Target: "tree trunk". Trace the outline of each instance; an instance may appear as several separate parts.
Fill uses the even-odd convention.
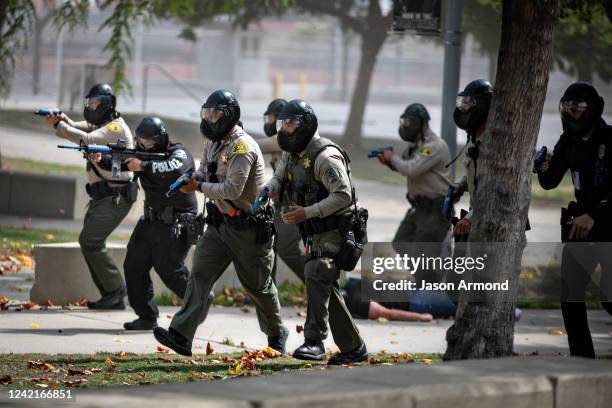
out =
[[[386,38],[386,33],[387,27],[383,25],[378,27],[374,25],[378,31],[385,30],[384,33],[374,33],[370,31],[362,35],[361,54],[357,78],[354,84],[350,110],[344,134],[342,139],[342,143],[345,148],[352,148],[360,145],[362,136],[362,126],[369,93],[372,76],[375,66],[377,57]]]
[[[473,202],[474,215],[470,232],[470,242],[484,243],[487,251],[496,252],[494,243],[503,243],[504,248],[485,265],[499,281],[509,280],[509,291],[500,291],[485,302],[476,302],[473,291],[461,296],[455,322],[447,332],[448,347],[444,359],[483,358],[509,356],[513,350],[514,324],[520,262],[525,243],[525,229],[530,197],[532,159],[535,148],[553,55],[552,40],[559,9],[559,0],[504,0],[502,12],[502,35],[498,60],[494,94],[485,132],[481,136],[480,155],[477,168],[478,186]]]
[[[37,96],[40,91],[40,83],[41,61],[41,51],[42,35],[44,28],[51,19],[53,15],[53,10],[50,10],[46,15],[36,18],[32,46],[33,46],[32,85],[33,94]]]

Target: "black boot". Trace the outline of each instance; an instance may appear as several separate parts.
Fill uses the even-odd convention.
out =
[[[289,334],[289,330],[283,326],[281,329],[281,333],[277,336],[268,336],[268,346],[273,349],[281,353],[285,354],[285,348],[287,339]]]
[[[125,308],[124,298],[126,294],[126,288],[127,287],[123,286],[118,289],[114,291],[106,293],[97,301],[92,302],[88,302],[87,306],[89,309],[102,310],[124,310]]]
[[[296,349],[293,354],[294,358],[302,360],[313,360],[320,361],[324,359],[325,355],[325,347],[321,341],[313,340],[306,339],[304,344]]]
[[[154,336],[158,342],[167,347],[175,351],[176,353],[187,356],[192,356],[191,347],[192,349],[192,342],[173,329],[166,330],[158,326],[153,329]]]
[[[363,342],[361,346],[354,350],[347,352],[343,352],[336,354],[329,359],[328,364],[331,365],[338,365],[349,364],[364,361],[368,358],[367,348]]]
[[[151,330],[157,326],[156,320],[152,320],[140,318],[133,321],[124,323],[123,327],[127,330],[135,330],[146,331]]]

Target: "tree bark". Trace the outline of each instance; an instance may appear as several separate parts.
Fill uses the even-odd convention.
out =
[[[361,53],[358,74],[353,89],[349,114],[344,134],[342,138],[342,145],[348,149],[361,145],[363,121],[369,94],[370,86],[377,58],[386,37],[386,29],[384,36],[379,35],[371,37],[367,34],[362,37]]]
[[[487,358],[511,355],[513,348],[514,326],[520,263],[526,240],[525,232],[530,196],[532,163],[553,56],[552,40],[554,27],[558,17],[559,0],[504,0],[502,12],[502,35],[498,60],[494,94],[485,131],[480,137],[481,141],[477,172],[478,186],[473,202],[474,213],[470,233],[470,242],[482,243],[486,250],[496,254],[486,265],[499,281],[509,280],[509,291],[500,291],[485,302],[476,302],[473,291],[461,295],[455,323],[449,329],[446,336],[448,344],[445,359]],[[498,250],[501,242],[504,249]]]
[[[53,10],[49,10],[46,15],[36,18],[32,45],[33,47],[32,84],[33,95],[38,95],[40,88],[41,57],[42,35],[44,28],[51,19],[53,15]]]

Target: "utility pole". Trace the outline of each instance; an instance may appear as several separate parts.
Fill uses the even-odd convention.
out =
[[[446,7],[445,49],[444,60],[442,110],[441,131],[442,138],[448,145],[452,160],[455,156],[457,151],[456,134],[456,127],[453,118],[453,112],[455,108],[456,96],[459,88],[459,84],[461,60],[461,32],[463,5],[463,0],[446,0]],[[455,173],[455,164],[453,163],[451,170],[451,174],[454,179]]]

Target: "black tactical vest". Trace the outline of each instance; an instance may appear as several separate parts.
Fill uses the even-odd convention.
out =
[[[318,155],[326,148],[338,149],[342,154],[350,177],[349,159],[343,149],[331,140],[324,138],[319,138],[311,143],[302,156],[291,155],[288,160],[285,170],[281,193],[282,201],[285,205],[307,207],[317,203],[326,198],[330,194],[323,183],[315,179],[314,172],[315,161]],[[324,232],[337,228],[338,216],[346,214],[351,212],[351,207],[356,199],[352,185],[352,204],[324,218],[316,218],[308,220],[304,223],[307,234]]]

